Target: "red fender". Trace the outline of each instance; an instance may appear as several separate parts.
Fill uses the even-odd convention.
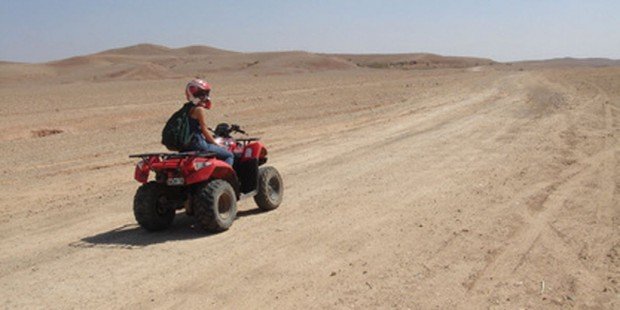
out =
[[[245,147],[243,151],[241,161],[245,161],[249,159],[258,159],[265,158],[267,155],[267,150],[262,142],[258,141],[248,143]]]
[[[239,182],[236,173],[232,167],[223,161],[213,158],[206,159],[200,158],[196,158],[186,164],[184,168],[185,182],[186,185],[196,184],[213,179],[221,179],[226,181],[233,187],[238,200],[240,196]]]
[[[187,173],[185,177],[185,184],[193,184],[202,182],[211,179],[220,179],[229,180],[231,177],[236,180],[236,174],[231,166],[220,160],[213,158],[208,158],[210,159],[202,160],[196,159],[187,165]],[[236,185],[232,182],[233,187]]]
[[[155,156],[152,156],[148,158],[149,159],[139,161],[136,166],[134,173],[134,179],[139,182],[142,183],[147,183],[149,175],[152,165],[157,163],[160,162],[159,158]]]

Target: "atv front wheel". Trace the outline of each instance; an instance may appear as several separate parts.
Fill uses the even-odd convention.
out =
[[[260,209],[266,211],[272,210],[278,208],[283,199],[283,183],[282,178],[279,173],[274,167],[267,166],[259,168],[259,178],[258,191],[254,198],[255,201]]]
[[[237,211],[237,207],[236,203],[237,199],[234,189],[229,183],[223,180],[216,179],[209,182],[204,186],[201,186],[193,196],[192,208],[197,219],[202,227],[208,231],[215,232],[219,232],[227,230],[232,224],[236,217]]]
[[[150,231],[159,231],[168,228],[171,224],[175,216],[175,209],[163,193],[161,186],[155,182],[149,182],[139,187],[134,198],[134,205],[133,209],[135,218],[141,227]]]

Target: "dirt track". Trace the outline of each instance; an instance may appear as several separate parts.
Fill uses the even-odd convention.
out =
[[[5,308],[148,308],[152,307],[273,308],[547,308],[586,307],[611,309],[619,307],[620,256],[619,205],[620,69],[566,69],[527,71],[498,71],[487,67],[477,70],[384,71],[367,69],[268,76],[223,73],[209,78],[215,86],[212,122],[228,121],[242,124],[249,132],[262,137],[272,153],[268,163],[280,169],[285,181],[285,199],[278,211],[257,213],[252,200],[242,201],[240,216],[228,232],[211,236],[193,227],[193,220],[179,213],[172,229],[164,233],[146,233],[136,226],[131,209],[133,196],[138,184],[132,178],[134,161],[126,157],[131,153],[163,150],[158,141],[161,128],[171,112],[178,108],[185,80],[74,83],[44,86],[34,94],[31,88],[15,84],[0,85],[0,153],[3,159],[0,186],[0,300]]]

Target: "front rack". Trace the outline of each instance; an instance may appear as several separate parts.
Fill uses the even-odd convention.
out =
[[[163,159],[175,158],[192,157],[214,157],[217,155],[212,152],[204,152],[193,151],[189,152],[167,153],[151,153],[135,154],[129,155],[129,158],[140,158],[144,159],[149,157],[156,156],[160,157]]]
[[[238,142],[249,142],[261,140],[260,139],[259,137],[251,137],[249,138],[240,138],[234,139]]]

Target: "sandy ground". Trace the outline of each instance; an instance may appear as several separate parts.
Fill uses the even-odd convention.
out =
[[[284,203],[274,212],[258,213],[252,200],[241,201],[239,217],[229,231],[210,235],[194,227],[193,219],[179,213],[172,228],[164,233],[147,233],[136,225],[132,211],[133,196],[139,184],[132,179],[134,162],[127,154],[163,150],[158,140],[166,118],[183,103],[182,92],[186,79],[135,81],[79,82],[43,85],[34,90],[28,83],[3,83],[0,87],[0,216],[0,303],[3,308],[100,308],[288,308],[537,309],[560,308],[612,309],[620,307],[620,205],[619,201],[620,69],[497,70],[487,66],[471,69],[401,70],[356,69],[266,76],[225,72],[208,77],[215,86],[211,123],[236,122],[263,139],[271,153],[269,164],[279,168],[286,184]]]

